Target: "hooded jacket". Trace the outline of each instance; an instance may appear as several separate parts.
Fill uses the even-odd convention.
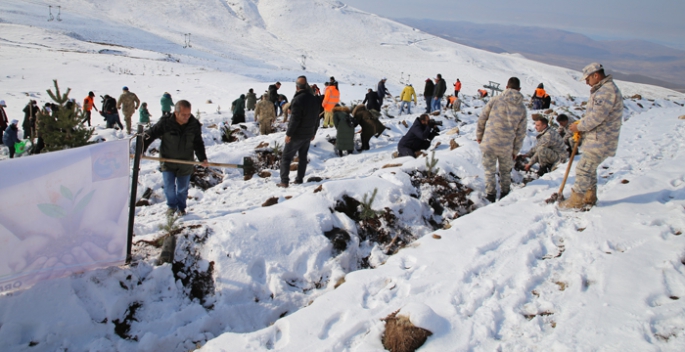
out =
[[[478,120],[476,138],[481,141],[480,145],[481,151],[485,154],[512,155],[521,149],[526,132],[526,109],[523,103],[524,97],[519,91],[512,89],[505,89],[501,95],[492,98],[485,106]]]
[[[417,99],[415,91],[413,87],[408,85],[409,86],[405,86],[405,87],[401,93],[400,98],[403,101],[408,102],[412,101],[412,97],[415,104],[417,103]]]
[[[344,107],[338,106],[333,109],[334,114],[333,121],[337,131],[336,140],[336,149],[341,150],[353,150],[355,146],[354,145],[354,137],[355,129],[348,124],[347,120],[349,117],[350,111],[349,107]]]
[[[172,111],[172,108],[174,104],[170,94],[166,93],[165,93],[160,100],[161,108],[163,114]]]

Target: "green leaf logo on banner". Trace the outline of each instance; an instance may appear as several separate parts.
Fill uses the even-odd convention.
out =
[[[37,205],[41,212],[48,216],[55,218],[63,218],[67,216],[66,212],[62,209],[59,205],[46,203],[47,204],[39,204]]]
[[[78,213],[82,211],[90,202],[94,194],[95,190],[92,190],[92,191],[82,198],[75,207],[73,211],[73,213]]]

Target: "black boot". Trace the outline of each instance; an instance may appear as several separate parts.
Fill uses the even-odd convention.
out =
[[[489,202],[494,203],[496,202],[496,194],[488,194],[487,193],[486,198]]]

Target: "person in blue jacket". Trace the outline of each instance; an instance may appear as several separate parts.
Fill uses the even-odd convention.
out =
[[[17,125],[19,120],[13,119],[10,124],[4,132],[2,139],[4,145],[9,148],[9,152],[10,158],[13,158],[15,153],[15,144],[20,142],[18,135],[18,129]]]

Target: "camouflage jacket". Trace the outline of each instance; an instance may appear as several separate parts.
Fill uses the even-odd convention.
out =
[[[257,121],[261,124],[262,123],[272,124],[276,117],[274,104],[267,99],[262,99],[257,103],[254,111],[255,121]]]
[[[539,152],[543,149],[547,148],[552,150],[559,155],[561,160],[565,160],[567,156],[567,153],[564,141],[557,131],[549,127],[543,131],[536,136],[537,141],[535,147],[533,147],[529,153],[531,156],[530,163],[531,165],[540,162],[539,157]]]
[[[577,127],[582,134],[582,139],[583,151],[610,157],[615,155],[622,123],[623,107],[623,102],[621,93],[615,84],[611,75],[610,75],[591,88],[591,95],[588,102],[585,116],[579,122]]]
[[[140,105],[140,101],[134,93],[130,92],[123,92],[117,102],[117,109],[121,109],[125,113],[130,112],[128,113],[133,113]]]
[[[526,132],[526,109],[523,103],[523,96],[519,91],[511,89],[507,89],[500,95],[492,98],[485,106],[478,120],[477,131],[477,138],[480,142],[480,148],[483,153],[507,153],[513,155],[521,149]]]
[[[570,125],[574,123],[575,121],[574,117],[569,117],[568,123],[567,123],[566,127],[560,125],[557,129],[558,134],[561,136],[562,140],[566,141],[570,140],[568,145],[573,145],[573,139],[572,141],[573,134],[569,129]]]

